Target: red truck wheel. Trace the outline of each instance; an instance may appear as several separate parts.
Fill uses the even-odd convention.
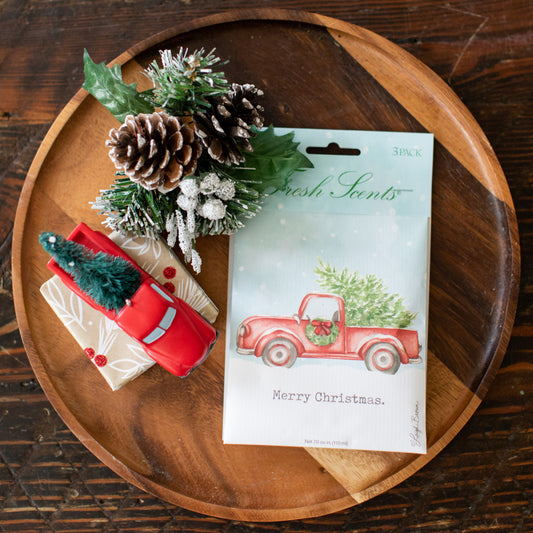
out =
[[[400,355],[395,347],[388,343],[383,342],[372,345],[367,351],[365,355],[365,363],[369,371],[380,371],[387,374],[395,374],[399,368],[401,363]]]
[[[282,338],[275,338],[266,345],[262,353],[262,359],[265,364],[271,367],[278,367],[283,366],[288,368],[293,365],[297,358],[297,350],[294,344],[289,340]]]

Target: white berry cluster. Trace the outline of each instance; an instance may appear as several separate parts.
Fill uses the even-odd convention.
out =
[[[177,239],[187,262],[191,261],[195,271],[200,272],[201,260],[194,247],[194,241],[197,235],[198,217],[213,221],[222,220],[226,215],[226,202],[235,197],[235,185],[230,179],[221,179],[216,173],[211,172],[198,179],[192,177],[182,180],[179,185],[180,193],[176,201],[179,208],[167,221],[168,241],[169,246],[174,246]],[[186,214],[185,219],[182,212]]]

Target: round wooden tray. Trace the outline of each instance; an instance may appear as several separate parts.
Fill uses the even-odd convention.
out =
[[[519,271],[517,227],[511,197],[501,168],[481,129],[457,97],[437,75],[399,47],[362,28],[321,16],[300,12],[256,9],[222,14],[194,21],[144,41],[119,57],[126,81],[136,81],[145,89],[147,81],[140,71],[164,48],[217,49],[217,55],[231,60],[224,70],[232,82],[252,82],[264,89],[267,120],[277,126],[296,127],[433,132],[435,140],[429,343],[427,427],[429,450],[427,455],[293,448],[223,445],[221,440],[228,239],[221,237],[205,239],[199,245],[205,263],[199,281],[221,310],[216,326],[222,335],[208,361],[183,381],[155,367],[116,393],[111,391],[39,294],[39,287],[50,275],[45,266],[47,257],[37,244],[38,234],[45,229],[67,234],[79,220],[97,228],[102,221],[88,203],[112,182],[114,170],[104,145],[109,129],[117,125],[111,114],[81,89],[57,118],[43,143],[28,174],[15,221],[13,257],[14,294],[19,325],[32,366],[46,394],[72,431],[96,456],[126,480],[179,506],[214,516],[251,521],[270,521],[311,517],[347,508],[381,493],[406,479],[429,461],[457,434],[479,405],[500,364],[508,341],[516,307]]]

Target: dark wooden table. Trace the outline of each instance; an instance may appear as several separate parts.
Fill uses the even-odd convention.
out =
[[[215,0],[92,0],[4,0],[0,5],[0,479],[0,531],[274,531],[297,532],[355,531],[360,532],[533,531],[531,408],[533,333],[533,177],[531,158],[533,151],[533,4],[530,0],[429,1],[335,2]],[[11,238],[17,201],[29,166],[53,119],[83,83],[82,50],[88,48],[96,61],[109,61],[134,44],[158,32],[197,17],[226,10],[258,6],[301,9],[335,17],[366,27],[398,44],[429,66],[455,90],[485,131],[508,179],[518,218],[522,252],[522,277],[516,322],[503,364],[481,407],[447,448],[423,469],[392,490],[358,506],[325,517],[274,524],[242,523],[199,515],[164,502],[126,483],[100,462],[70,433],[48,402],[32,372],[19,335],[13,307],[10,270]]]

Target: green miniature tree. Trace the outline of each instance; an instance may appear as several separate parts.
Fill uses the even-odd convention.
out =
[[[388,293],[383,281],[374,275],[361,276],[357,271],[349,272],[346,268],[341,271],[319,259],[319,263],[314,271],[318,278],[318,284],[326,291],[342,297],[345,303],[346,326],[364,326],[408,328],[413,322],[417,314],[405,309],[403,299],[397,294]]]
[[[63,270],[72,276],[76,285],[99,305],[109,310],[119,311],[138,289],[142,280],[140,272],[129,262],[122,258],[102,252],[95,253],[83,245],[66,239],[60,235],[50,232],[42,232],[38,239],[43,247],[54,259]]]

